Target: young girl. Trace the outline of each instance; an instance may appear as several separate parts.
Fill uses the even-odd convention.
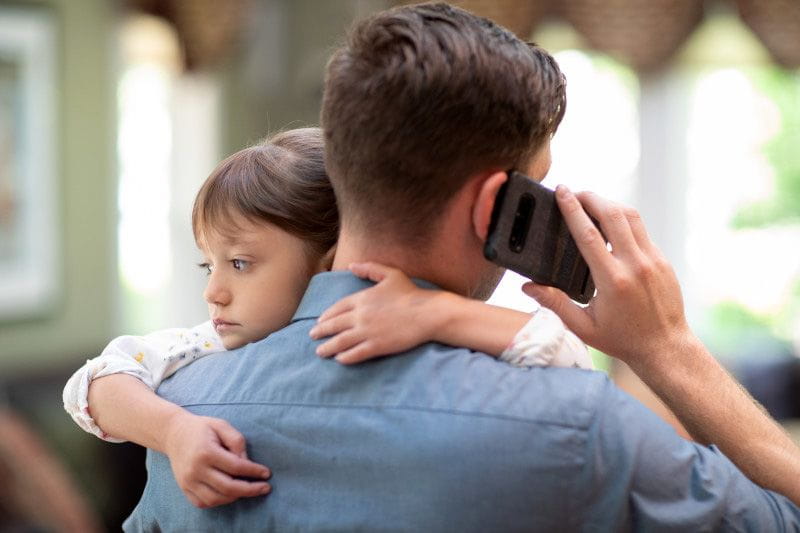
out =
[[[324,170],[322,133],[318,128],[291,130],[230,156],[213,171],[196,196],[192,217],[194,237],[205,258],[201,266],[209,276],[204,294],[211,320],[194,328],[162,330],[142,337],[126,336],[115,338],[98,357],[90,360],[71,377],[64,390],[64,407],[80,427],[111,443],[130,440],[168,455],[176,481],[192,503],[203,508],[269,492],[269,469],[247,459],[243,435],[222,420],[197,416],[156,396],[153,391],[170,375],[199,358],[257,341],[288,324],[313,274],[329,269],[337,236],[338,216],[333,191]],[[334,356],[342,363],[351,363],[405,350],[431,340],[483,351],[517,366],[547,365],[592,368],[586,348],[549,309],[539,308],[531,315],[493,306],[441,291],[420,289],[401,272],[378,264],[351,264],[352,273],[378,282],[375,286],[340,301],[323,314],[310,333],[313,338],[331,337],[317,348],[322,357]],[[112,393],[101,394],[102,385],[111,386]]]

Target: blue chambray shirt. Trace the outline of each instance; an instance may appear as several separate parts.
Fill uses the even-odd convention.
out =
[[[784,497],[757,487],[716,449],[687,442],[647,409],[614,386],[603,373],[565,368],[517,369],[483,354],[430,342],[404,354],[349,367],[317,357],[308,332],[321,312],[341,298],[371,285],[343,271],[315,275],[290,325],[263,340],[234,351],[209,356],[185,368],[163,383],[158,394],[198,414],[226,419],[247,437],[249,457],[272,468],[273,491],[269,496],[243,499],[226,506],[203,510],[193,507],[179,490],[165,455],[148,450],[148,481],[141,500],[123,527],[127,531],[412,531],[416,532],[519,531],[799,531],[800,511]]]

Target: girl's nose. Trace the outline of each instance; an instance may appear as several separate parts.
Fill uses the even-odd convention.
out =
[[[203,296],[207,303],[218,305],[226,305],[230,303],[231,295],[224,283],[216,273],[212,272],[208,279],[208,283],[203,293]]]

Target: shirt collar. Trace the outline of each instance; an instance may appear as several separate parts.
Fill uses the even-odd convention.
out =
[[[372,281],[359,278],[348,271],[335,271],[331,272],[324,272],[316,275],[312,278],[292,320],[294,322],[305,319],[316,319],[329,307],[339,300],[359,291],[375,285]],[[437,289],[438,287],[432,283],[418,279],[411,279],[417,286],[427,289]]]

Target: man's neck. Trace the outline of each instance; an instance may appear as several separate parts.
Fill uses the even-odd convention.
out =
[[[331,270],[347,270],[351,263],[368,262],[373,262],[401,270],[410,277],[426,280],[444,289],[461,293],[459,281],[452,275],[454,269],[441,267],[450,263],[442,260],[442,254],[434,249],[428,249],[392,242],[384,238],[364,236],[357,236],[343,228],[340,234]]]

